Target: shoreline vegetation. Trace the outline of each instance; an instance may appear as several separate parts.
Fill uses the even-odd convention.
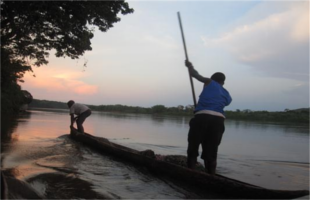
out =
[[[234,111],[226,110],[225,113],[227,119],[240,120],[252,121],[275,122],[297,123],[304,124],[309,124],[309,108],[300,108],[302,109],[290,110],[286,109],[283,111],[277,111],[273,112],[267,111],[252,111],[248,109],[244,110],[240,110],[238,109]],[[189,106],[166,107],[163,105],[156,105],[152,107],[148,108],[136,106],[129,106],[117,104],[115,105],[88,105],[91,109],[95,111],[114,112],[133,113],[142,114],[157,114],[168,115],[189,116],[193,116],[193,107]],[[64,109],[68,109],[67,104],[63,102],[44,100],[33,99],[31,103],[29,104],[29,108],[45,108]]]

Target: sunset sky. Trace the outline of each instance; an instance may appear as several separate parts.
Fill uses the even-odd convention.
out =
[[[282,111],[287,108],[294,109],[305,107],[309,107],[309,1],[128,1],[130,6],[136,11],[132,14],[121,16],[121,21],[105,33],[96,30],[92,42],[93,50],[88,52],[78,60],[72,60],[68,58],[56,58],[52,50],[48,65],[34,68],[35,78],[32,73],[27,73],[22,84],[22,88],[29,91],[34,98],[66,102],[71,99],[81,103],[95,105],[107,105],[120,104],[134,106],[149,107],[160,104],[168,107],[193,104],[188,72],[184,64],[185,56],[176,12],[180,11],[186,40],[189,59],[200,74],[207,77],[218,71],[226,73],[226,81],[224,86],[231,94],[233,101],[225,110],[248,109],[257,110]],[[195,91],[197,100],[204,84],[194,80]],[[87,62],[87,67],[82,66]]]

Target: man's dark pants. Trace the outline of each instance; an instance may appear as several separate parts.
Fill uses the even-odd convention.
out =
[[[91,115],[91,110],[88,110],[82,113],[78,116],[76,121],[78,130],[79,132],[84,133],[84,129],[82,125],[84,123],[85,119]]]
[[[194,167],[192,166],[197,160],[198,155],[199,145],[202,144],[202,153],[201,158],[207,163],[216,163],[217,158],[218,146],[220,145],[223,133],[225,129],[224,122],[224,118],[222,117],[206,114],[198,114],[193,118],[191,119],[190,124],[190,129],[188,135],[188,150],[187,148],[188,161],[187,161],[190,168]]]

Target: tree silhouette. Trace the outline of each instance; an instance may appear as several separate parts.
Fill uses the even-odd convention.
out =
[[[22,81],[22,78],[25,72],[32,71],[32,66],[40,66],[48,63],[48,58],[50,50],[55,50],[56,57],[69,57],[76,60],[86,52],[92,50],[91,45],[91,40],[96,27],[101,31],[105,32],[111,28],[115,23],[120,21],[119,13],[125,15],[134,12],[125,1],[113,1],[1,1],[1,78],[2,94],[18,81]],[[5,95],[7,99],[9,95]]]

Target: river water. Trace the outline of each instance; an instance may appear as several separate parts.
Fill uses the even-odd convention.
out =
[[[96,198],[161,199],[208,198],[220,198],[220,194],[198,194],[193,188],[175,184],[165,178],[155,176],[143,168],[139,168],[106,155],[102,155],[68,138],[70,122],[68,110],[45,109],[43,110],[31,110],[19,117],[15,123],[1,125],[6,127],[7,135],[1,139],[1,167],[6,176],[13,176],[17,179],[25,182],[40,195],[50,199]],[[226,129],[219,149],[217,173],[229,177],[266,188],[275,189],[292,190],[309,189],[309,125],[268,123],[241,121],[236,121],[227,119],[225,123]],[[171,155],[186,155],[188,124],[190,117],[150,115],[144,114],[134,114],[99,112],[93,111],[92,115],[88,118],[84,124],[85,131],[93,135],[106,138],[114,142],[139,150],[152,149],[156,154]]]

